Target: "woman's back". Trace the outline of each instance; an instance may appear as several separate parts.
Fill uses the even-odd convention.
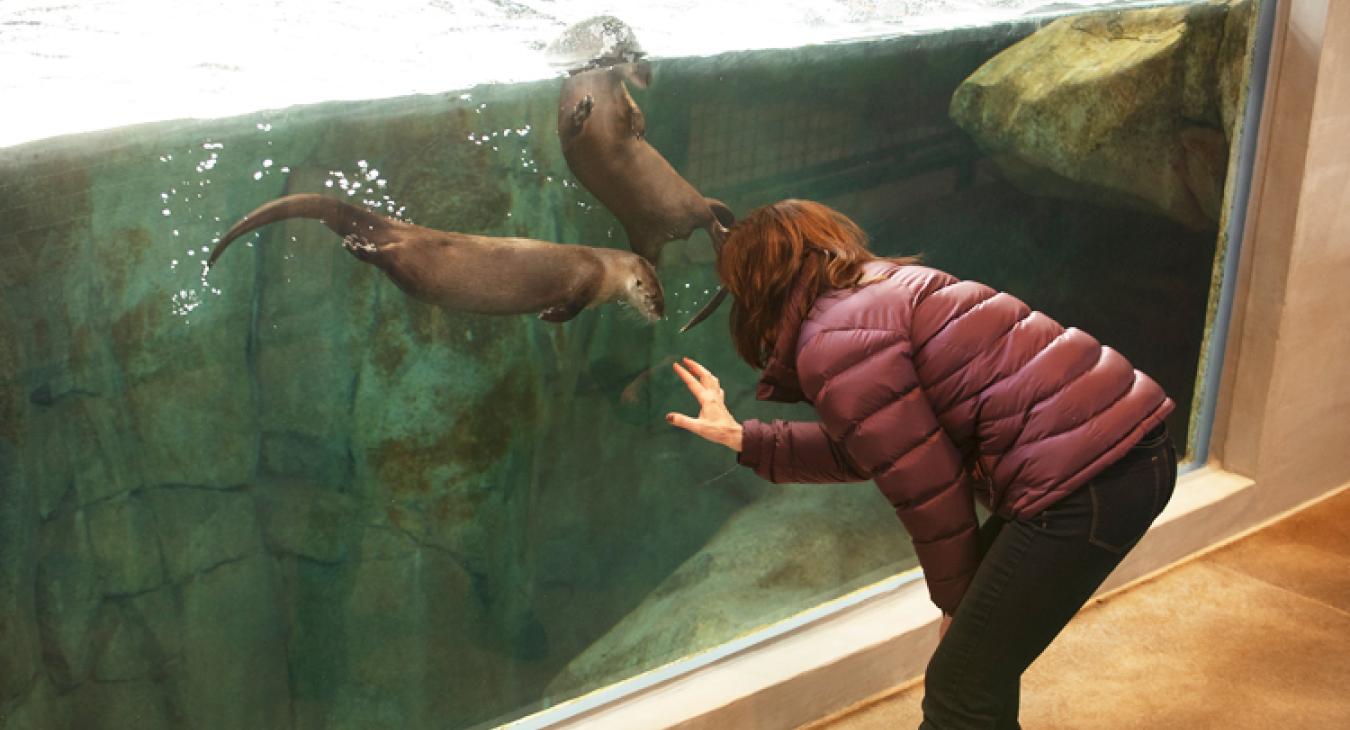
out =
[[[764,382],[783,384],[795,369],[802,397],[842,422],[834,426],[851,435],[886,432],[870,464],[858,464],[873,475],[883,474],[932,433],[925,432],[895,404],[903,398],[924,398],[942,432],[963,456],[978,455],[984,472],[992,478],[992,494],[981,494],[1005,518],[1033,514],[1064,496],[1121,455],[1170,413],[1174,405],[1150,377],[1134,369],[1125,358],[1079,329],[1066,328],[1007,293],[927,267],[876,261],[867,264],[868,278],[887,278],[857,289],[832,291],[819,297],[801,323],[784,322],[780,332],[799,335],[783,356],[795,351],[795,368],[777,358],[766,367]]]

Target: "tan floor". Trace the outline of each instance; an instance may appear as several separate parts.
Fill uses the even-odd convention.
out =
[[[1165,728],[1242,730],[1297,729],[1350,729],[1350,490],[1335,496],[1231,544],[1084,609],[1024,676],[1021,724],[1027,729],[1120,730]],[[919,727],[923,686],[919,684],[867,706],[811,726],[815,730],[870,730]]]

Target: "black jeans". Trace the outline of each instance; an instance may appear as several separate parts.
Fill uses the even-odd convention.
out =
[[[1119,460],[1077,490],[1034,516],[1008,521],[994,516],[981,527],[982,562],[927,670],[921,730],[949,730],[955,728],[1018,728],[1021,675],[1051,642],[1140,539],[1171,498],[1176,478],[1176,452],[1164,427],[1159,426]]]

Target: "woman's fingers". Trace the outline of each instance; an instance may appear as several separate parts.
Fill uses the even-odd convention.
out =
[[[719,385],[719,381],[712,373],[699,363],[691,358],[685,357],[683,359],[686,364],[698,377],[703,386],[713,389],[717,389]]]
[[[701,377],[706,376],[711,376],[711,373],[706,368],[696,361],[687,356],[682,358],[683,362],[689,367],[689,369]]]
[[[675,426],[689,431],[701,436],[703,436],[705,430],[702,423],[696,419],[677,413],[669,413],[666,417],[667,421]]]
[[[704,395],[704,387],[691,373],[686,370],[678,363],[674,363],[673,367],[678,376],[682,379],[688,388],[695,397],[701,400]]]

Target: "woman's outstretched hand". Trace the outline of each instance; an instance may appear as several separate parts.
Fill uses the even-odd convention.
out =
[[[700,364],[687,357],[683,361],[674,363],[673,368],[699,402],[700,410],[697,419],[678,413],[667,413],[666,420],[671,424],[689,431],[710,441],[724,445],[737,452],[742,450],[742,427],[733,417],[724,404],[724,393],[717,378]]]

